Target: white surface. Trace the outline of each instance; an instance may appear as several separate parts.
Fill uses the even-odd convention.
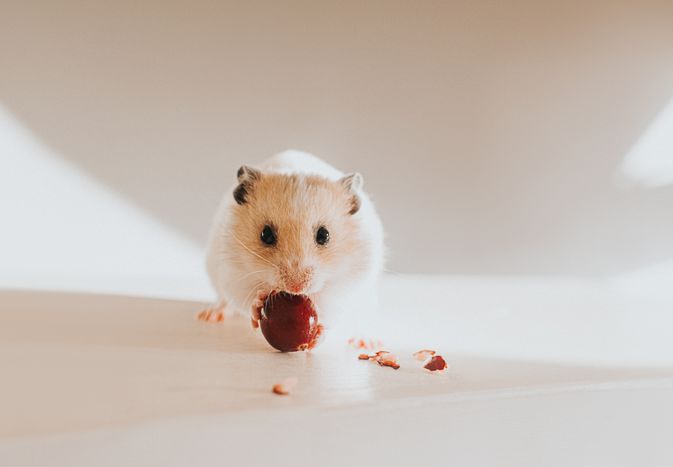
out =
[[[214,416],[186,417],[136,425],[125,429],[109,429],[75,435],[16,440],[0,444],[0,452],[11,465],[117,466],[219,466],[223,465],[278,466],[316,465],[333,466],[409,465],[440,466],[454,465],[507,466],[665,466],[673,464],[673,450],[670,441],[673,430],[673,380],[651,382],[636,388],[629,385],[591,385],[577,389],[570,388],[509,394],[492,393],[473,398],[446,397],[385,401],[364,406],[322,407],[308,409],[283,407],[286,401],[275,401],[275,407]]]
[[[626,288],[623,283],[600,279],[564,278],[534,278],[410,276],[385,276],[382,286],[382,315],[379,325],[380,331],[412,345],[433,345],[457,352],[483,356],[617,367],[630,366],[673,366],[673,343],[670,331],[673,327],[673,298],[669,293],[652,294],[650,290],[641,291],[637,288]]]
[[[387,278],[386,318],[379,322],[386,347],[402,356],[399,371],[356,360],[357,351],[347,348],[295,354],[276,354],[242,319],[207,325],[194,319],[198,303],[90,295],[63,295],[11,292],[0,293],[0,365],[3,369],[3,395],[0,401],[0,465],[158,465],[294,465],[315,462],[325,465],[448,465],[670,465],[673,461],[673,350],[670,340],[670,303],[634,299],[624,301],[619,292],[589,281],[563,282],[548,280],[488,281],[411,278]],[[408,355],[421,347],[436,347],[452,366],[446,375],[427,375]],[[271,385],[291,375],[300,379],[293,395],[283,398],[270,393]]]

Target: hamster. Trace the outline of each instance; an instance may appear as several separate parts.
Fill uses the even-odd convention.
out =
[[[376,309],[378,285],[384,262],[384,247],[382,223],[371,200],[363,190],[363,177],[358,173],[345,174],[314,156],[304,152],[289,150],[274,156],[255,168],[245,165],[238,170],[236,184],[226,192],[214,219],[207,246],[207,270],[218,297],[218,310],[226,315],[239,314],[250,317],[256,328],[263,302],[273,290],[306,295],[313,301],[324,329],[324,337],[328,339],[336,330],[361,332],[360,323],[366,322],[365,316]]]

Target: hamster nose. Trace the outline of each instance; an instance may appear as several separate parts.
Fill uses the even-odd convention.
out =
[[[301,270],[296,270],[289,274],[287,276],[284,281],[286,290],[291,293],[298,294],[303,293],[309,286],[313,276],[313,268],[305,268]]]

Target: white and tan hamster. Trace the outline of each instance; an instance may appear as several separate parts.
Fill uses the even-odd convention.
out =
[[[214,219],[207,248],[207,270],[225,315],[238,313],[251,317],[255,326],[262,302],[271,291],[281,291],[307,295],[314,303],[326,330],[325,337],[329,340],[330,328],[337,329],[337,323],[346,324],[340,327],[343,332],[357,331],[358,322],[377,307],[378,280],[382,270],[384,253],[382,224],[372,202],[362,190],[363,178],[356,173],[346,175],[313,155],[304,152],[289,150],[276,155],[256,168],[244,165],[239,169],[237,183],[226,193]]]

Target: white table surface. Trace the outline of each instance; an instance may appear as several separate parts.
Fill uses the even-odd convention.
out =
[[[93,295],[6,291],[0,293],[0,367],[3,371],[0,411],[0,465],[117,466],[138,465],[448,465],[673,465],[673,353],[669,302],[618,294],[608,286],[585,282],[434,280],[395,278],[384,284],[384,308],[389,314],[380,326],[387,348],[402,357],[399,371],[356,359],[358,352],[344,346],[312,353],[278,354],[243,319],[231,319],[219,324],[207,324],[194,319],[201,302]],[[412,351],[425,346],[437,348],[452,366],[444,375],[427,374],[409,355]],[[291,396],[276,396],[269,391],[274,383],[292,375],[300,381]]]

